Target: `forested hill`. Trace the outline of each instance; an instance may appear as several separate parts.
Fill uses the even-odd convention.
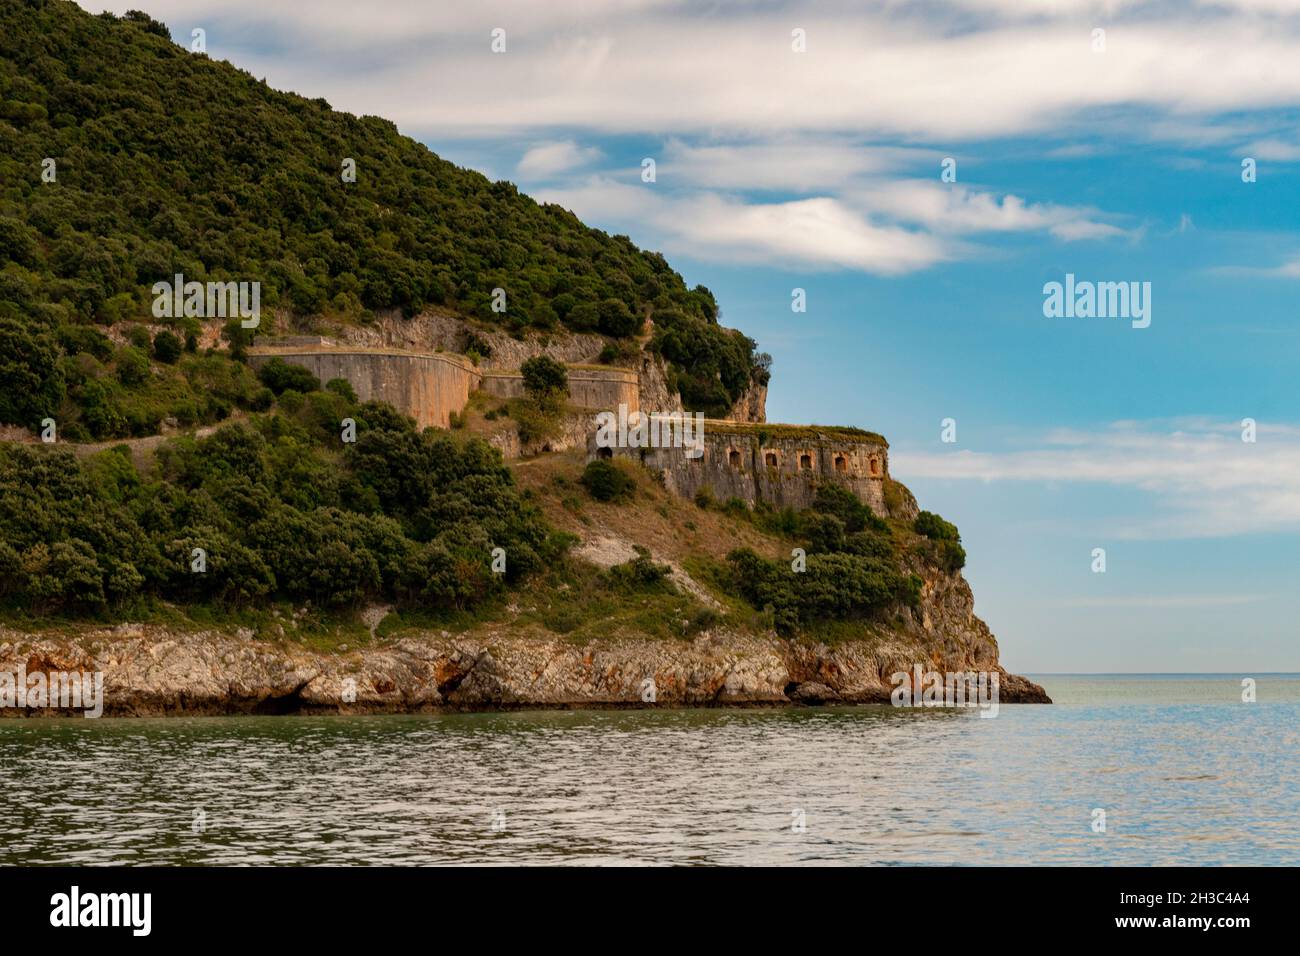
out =
[[[0,8],[0,342],[10,354],[0,361],[23,393],[0,397],[0,418],[33,427],[32,415],[53,414],[80,373],[58,367],[88,339],[77,327],[149,318],[151,285],[182,272],[187,280],[260,281],[263,306],[364,321],[372,309],[399,308],[409,315],[438,305],[519,331],[563,327],[621,337],[634,335],[647,314],[656,320],[656,345],[670,362],[688,406],[718,413],[765,371],[755,368],[752,340],[718,325],[718,306],[707,288],[690,289],[660,254],[641,251],[628,239],[590,228],[559,206],[538,204],[515,188],[446,162],[381,118],[336,112],[324,101],[275,91],[246,72],[175,45],[164,25],[141,13],[91,15],[67,0],[7,0]],[[507,290],[508,312],[490,311],[495,287]],[[344,159],[356,161],[356,182],[342,181]]]

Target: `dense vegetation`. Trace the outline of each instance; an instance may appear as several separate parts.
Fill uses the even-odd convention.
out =
[[[914,529],[917,533],[930,540],[930,546],[933,559],[949,572],[956,572],[965,566],[966,552],[960,542],[960,535],[956,526],[937,515],[927,511],[920,511],[914,522]]]
[[[520,495],[498,452],[481,441],[428,430],[422,433],[387,405],[356,405],[343,389],[282,392],[277,413],[223,426],[209,437],[175,439],[160,448],[155,472],[141,477],[122,446],[79,460],[67,450],[18,444],[0,445],[0,603],[35,613],[88,614],[112,610],[145,611],[150,601],[216,602],[235,607],[280,598],[339,608],[379,599],[438,609],[470,609],[558,555],[564,546]],[[356,423],[356,441],[346,442],[339,424],[350,418]]]
[[[747,337],[718,325],[718,305],[706,287],[689,288],[662,256],[585,225],[558,205],[539,205],[513,187],[447,163],[382,119],[335,112],[324,101],[274,91],[247,73],[171,43],[166,27],[143,14],[92,16],[66,0],[25,0],[0,6],[0,363],[0,420],[33,428],[46,416],[74,429],[68,436],[105,438],[147,433],[165,418],[213,421],[231,407],[257,404],[238,382],[225,389],[214,408],[203,405],[211,369],[186,363],[174,345],[194,347],[195,319],[169,319],[176,331],[137,356],[93,336],[93,325],[151,320],[152,284],[182,273],[187,281],[260,281],[262,308],[366,322],[375,310],[397,308],[410,315],[437,305],[516,331],[564,327],[628,338],[653,315],[655,337],[689,406],[718,415],[754,380],[766,381],[766,361]],[[141,357],[177,367],[142,373]],[[505,290],[505,312],[492,311],[493,289]],[[355,183],[342,179],[345,159],[356,161]]]
[[[798,515],[787,512],[766,516],[766,523],[803,541],[805,554],[802,560],[768,560],[746,547],[729,553],[734,588],[752,605],[769,613],[776,629],[787,634],[818,621],[868,619],[894,604],[916,604],[920,593],[920,579],[904,571],[899,546],[889,525],[845,488],[827,484],[819,490],[812,508]]]

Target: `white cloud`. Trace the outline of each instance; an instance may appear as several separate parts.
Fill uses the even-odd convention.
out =
[[[1290,163],[1300,161],[1300,144],[1289,142],[1274,138],[1266,138],[1247,144],[1240,149],[1239,154],[1244,157],[1248,156],[1260,161],[1266,161]]]
[[[517,165],[516,172],[525,179],[543,179],[587,165],[601,158],[603,154],[596,147],[583,147],[570,140],[540,143],[527,150]]]
[[[525,130],[557,129],[668,135],[786,136],[813,133],[920,139],[934,143],[983,137],[1072,133],[1103,120],[1117,138],[1184,137],[1196,144],[1214,140],[1229,117],[1300,105],[1300,19],[1259,15],[1286,9],[1281,0],[1236,0],[1170,15],[1167,4],[1039,3],[1023,18],[1024,0],[995,0],[910,7],[896,2],[752,4],[732,1],[702,11],[682,0],[627,0],[596,6],[582,0],[538,4],[496,1],[431,8],[422,0],[393,0],[378,6],[331,0],[305,5],[267,4],[262,0],[154,0],[150,9],[181,34],[197,23],[207,25],[209,49],[283,88],[311,91],[350,111],[386,115],[415,135],[510,135]],[[1098,12],[1123,8],[1124,21],[1108,23],[1107,50],[1093,53],[1090,33]],[[488,34],[497,25],[507,29],[508,52],[491,54]],[[792,53],[789,32],[795,24],[807,30],[807,53]],[[135,3],[110,3],[119,12]]]
[[[1045,435],[1037,449],[1005,452],[954,451],[945,453],[895,450],[890,467],[901,477],[1010,482],[1092,483],[1139,490],[1154,496],[1150,516],[1129,523],[1125,536],[1156,538],[1210,537],[1252,533],[1293,532],[1300,529],[1300,428],[1259,423],[1256,443],[1242,442],[1239,425],[1196,421],[1184,423],[1117,423],[1100,432],[1070,431]]]
[[[863,144],[844,138],[803,137],[797,140],[781,139],[766,141],[693,145],[679,139],[672,139],[666,144],[664,161],[658,166],[660,175],[697,186],[732,190],[782,190],[794,192],[825,192],[834,191],[865,176],[891,173],[901,168],[928,163],[937,166],[941,154],[932,150]]]
[[[921,269],[953,255],[936,237],[895,226],[878,224],[835,199],[826,197],[767,203],[744,202],[708,192],[667,195],[654,185],[630,185],[596,177],[579,188],[540,190],[539,199],[568,207],[585,219],[637,225],[641,231],[649,231],[654,240],[647,243],[710,260],[822,268],[851,268],[888,276]]]
[[[1064,241],[1125,236],[1125,231],[1098,218],[1101,214],[1091,208],[1026,203],[1016,196],[999,196],[960,185],[918,181],[875,181],[839,196],[818,196],[778,202],[760,202],[710,190],[672,189],[666,180],[667,172],[654,184],[630,184],[605,176],[593,176],[577,187],[538,190],[538,199],[563,205],[588,221],[629,232],[639,243],[712,261],[828,269],[853,269],[880,275],[901,275],[979,252],[964,236],[1009,231],[1044,232]],[[723,156],[722,165],[743,164],[751,148],[771,159],[756,147],[744,147]],[[678,155],[685,148],[677,144],[669,155]],[[773,166],[770,182],[781,174]],[[694,163],[699,153],[688,149]]]
[[[1099,154],[1103,151],[1094,144],[1076,143],[1053,148],[1047,151],[1046,157],[1056,159],[1081,159],[1090,158]]]
[[[866,191],[859,197],[868,208],[884,213],[905,222],[918,223],[939,231],[958,232],[1046,231],[1063,240],[1093,239],[1123,236],[1126,232],[1117,226],[1100,221],[1098,211],[1091,208],[1028,203],[1014,195],[997,196],[988,192],[977,191],[960,184],[945,184],[935,181],[912,180],[882,184]]]
[[[1300,279],[1300,254],[1295,254],[1289,259],[1277,265],[1264,267],[1244,266],[1223,266],[1210,270],[1218,274],[1260,278],[1295,279]]]

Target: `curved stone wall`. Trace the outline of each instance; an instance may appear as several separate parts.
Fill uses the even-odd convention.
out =
[[[419,427],[448,427],[451,413],[463,410],[471,392],[479,387],[483,374],[466,358],[450,353],[415,353],[398,350],[370,349],[332,349],[324,347],[275,347],[250,349],[249,361],[256,368],[277,357],[288,363],[306,367],[324,383],[335,378],[347,379],[361,401],[375,400],[387,402],[415,419]]]
[[[638,373],[630,369],[580,366],[572,366],[568,367],[569,402],[578,408],[616,413],[620,404],[625,404],[629,412],[640,410]],[[522,375],[518,372],[503,370],[483,370],[481,387],[486,393],[502,398],[515,398],[524,395]]]

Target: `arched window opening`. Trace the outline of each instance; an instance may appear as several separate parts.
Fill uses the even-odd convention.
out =
[[[768,468],[778,468],[778,460],[777,455],[773,452],[767,452],[765,456],[765,463]]]
[[[810,470],[812,467],[812,460],[811,455],[807,454],[800,455],[800,470]]]
[[[880,473],[880,464],[879,459],[873,457],[870,461],[870,474],[877,477]]]
[[[845,457],[841,455],[837,455],[834,460],[834,468],[837,473],[847,473],[847,462]]]
[[[731,467],[739,469],[741,466],[741,456],[739,451],[733,449],[728,452],[728,460]]]

